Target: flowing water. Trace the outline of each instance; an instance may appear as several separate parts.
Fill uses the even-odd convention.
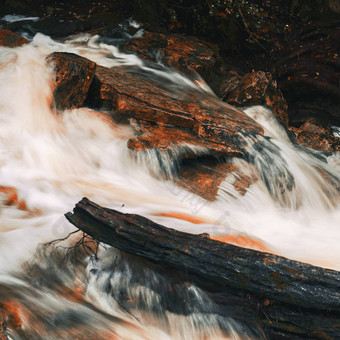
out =
[[[63,243],[40,244],[63,238],[76,229],[66,221],[63,214],[72,210],[76,202],[85,196],[99,204],[125,212],[138,213],[164,225],[193,233],[205,232],[216,237],[236,236],[248,240],[254,240],[270,251],[290,258],[340,270],[340,204],[338,188],[340,179],[340,155],[305,150],[291,143],[286,131],[275,119],[270,111],[261,107],[248,108],[244,111],[264,127],[266,136],[256,139],[245,136],[247,159],[233,159],[243,173],[258,179],[242,197],[233,187],[231,174],[220,186],[216,202],[209,202],[178,187],[171,181],[172,167],[176,151],[161,161],[155,150],[137,156],[127,148],[127,141],[134,133],[130,127],[114,123],[107,113],[84,108],[56,113],[51,107],[53,88],[53,70],[46,65],[46,56],[53,51],[63,51],[76,53],[107,67],[129,66],[139,70],[160,82],[203,93],[211,90],[198,79],[191,79],[159,65],[155,67],[145,64],[134,55],[125,55],[112,45],[107,44],[96,37],[83,35],[63,43],[58,42],[38,33],[28,45],[12,49],[0,47],[0,186],[16,188],[10,203],[8,192],[0,194],[0,300],[14,302],[22,323],[21,332],[10,328],[7,335],[12,339],[186,339],[262,338],[261,331],[231,318],[218,315],[208,295],[193,284],[173,282],[140,260],[122,254],[101,244],[97,256],[87,256],[85,246],[82,251],[67,249],[79,240],[80,234],[74,234]],[[158,175],[165,172],[170,175],[168,180]],[[189,222],[194,219],[200,223]]]

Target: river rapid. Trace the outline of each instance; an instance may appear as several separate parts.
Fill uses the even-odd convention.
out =
[[[179,84],[184,88],[209,91],[208,86],[167,68],[153,68],[135,56],[121,53],[117,47],[104,43],[97,37],[81,35],[61,43],[41,34],[36,34],[29,44],[15,48],[0,47],[0,186],[15,188],[18,198],[15,204],[8,204],[8,194],[0,192],[0,301],[15,301],[22,323],[22,331],[8,330],[9,339],[224,339],[262,338],[261,330],[252,328],[236,320],[219,316],[207,294],[194,285],[184,283],[176,286],[144,262],[122,254],[101,244],[96,256],[87,253],[85,248],[77,254],[66,248],[73,246],[82,235],[75,233],[62,243],[45,244],[63,238],[76,230],[64,217],[84,195],[101,205],[124,212],[140,214],[166,226],[197,234],[206,233],[216,237],[240,236],[248,240],[242,245],[250,246],[256,241],[270,252],[323,267],[340,270],[340,196],[336,187],[340,181],[340,154],[328,155],[303,149],[291,143],[286,131],[269,110],[262,107],[245,108],[246,114],[258,122],[265,130],[261,151],[253,146],[253,140],[248,141],[252,164],[240,159],[232,160],[246,174],[251,174],[259,180],[251,185],[244,196],[239,195],[228,176],[220,186],[216,201],[209,202],[177,186],[171,179],[165,179],[156,154],[151,151],[138,156],[127,148],[127,141],[135,134],[130,126],[115,123],[107,112],[83,108],[58,112],[51,108],[53,97],[53,69],[46,64],[46,56],[55,51],[76,53],[107,67],[134,66],[162,81]],[[277,175],[277,168],[286,181],[294,182],[292,190],[283,193]],[[198,219],[201,223],[193,223],[189,220]]]

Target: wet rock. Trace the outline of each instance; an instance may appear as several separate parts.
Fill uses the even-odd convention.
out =
[[[263,130],[259,125],[240,110],[232,107],[220,101],[213,96],[196,90],[176,91],[172,92],[162,87],[151,79],[146,79],[141,75],[125,72],[121,69],[98,66],[86,59],[70,53],[53,53],[48,58],[48,62],[55,64],[56,74],[54,98],[58,109],[73,108],[82,106],[86,97],[88,106],[104,108],[109,111],[117,113],[127,121],[132,118],[138,122],[139,136],[129,142],[129,147],[138,151],[156,147],[163,150],[168,149],[173,145],[191,144],[205,149],[218,156],[242,156],[242,138],[239,134],[248,135],[262,134]]]
[[[209,201],[214,201],[216,198],[222,182],[226,180],[230,190],[228,194],[234,197],[242,196],[245,195],[251,185],[255,183],[258,179],[254,174],[247,174],[242,171],[240,166],[228,161],[224,162],[219,162],[211,158],[202,158],[197,161],[189,160],[184,161],[176,180],[176,184],[184,188],[188,191],[200,196]],[[193,206],[201,204],[193,199],[188,198]]]
[[[323,122],[316,118],[309,118],[300,128],[299,130],[317,134],[332,135],[332,130],[331,128],[327,123]]]
[[[299,128],[295,128],[291,129],[295,134],[297,138],[298,143],[303,146],[316,150],[327,152],[340,152],[340,138],[335,136],[334,135],[332,128],[325,123],[315,118],[310,118]]]
[[[228,174],[232,173],[236,168],[236,166],[228,163],[221,163],[219,164],[202,164],[194,166],[190,166],[182,168],[180,172],[176,181],[178,185],[195,194],[204,198],[209,201],[215,201],[219,187]],[[195,201],[191,199],[191,204],[194,211],[200,208],[202,203],[199,201]]]
[[[118,68],[108,68],[97,65],[94,74],[92,82],[88,92],[82,83],[84,76],[79,76],[83,64],[88,66],[90,62],[72,54],[56,53],[50,56],[48,60],[56,60],[57,68],[55,99],[60,108],[82,106],[87,91],[86,105],[107,110],[115,119],[131,124],[135,131],[135,136],[128,141],[128,148],[137,152],[155,149],[162,153],[177,165],[178,183],[189,190],[209,200],[215,199],[219,185],[235,167],[225,162],[227,158],[243,156],[246,143],[243,137],[250,136],[262,135],[264,129],[242,111],[227,104],[210,94],[194,89],[182,88],[173,90],[138,72],[134,69]],[[240,193],[245,192],[247,187],[247,183],[236,184],[235,188],[240,188]]]
[[[287,104],[281,92],[278,88],[275,80],[273,80],[272,75],[268,72],[258,71],[249,73],[242,77],[236,72],[229,73],[228,77],[222,82],[220,90],[220,97],[226,102],[232,105],[239,106],[265,105],[271,109],[275,115],[283,121],[287,126],[288,122],[288,116],[287,112],[288,108]]]
[[[245,194],[250,186],[250,185],[256,181],[255,178],[254,178],[247,176],[243,176],[245,177],[241,177],[235,178],[235,179],[233,183],[234,188],[242,195],[246,195]]]
[[[129,147],[138,150],[157,146],[164,150],[167,142],[171,145],[187,143],[186,138],[195,145],[202,146],[215,154],[225,152],[225,156],[242,155],[242,139],[239,134],[250,135],[262,134],[263,130],[256,122],[249,118],[240,110],[232,107],[218,100],[213,96],[199,92],[192,93],[170,92],[152,81],[135,74],[128,73],[116,68],[109,69],[101,66],[97,66],[94,79],[89,92],[88,101],[98,107],[103,107],[107,110],[117,112],[121,116],[155,124],[152,128],[144,124],[139,127],[141,136],[129,142]]]
[[[49,55],[47,59],[48,63],[55,65],[55,84],[54,99],[56,107],[61,110],[81,107],[85,100],[96,69],[96,64],[87,59],[71,53],[64,53],[56,52]]]
[[[225,78],[221,80],[218,91],[219,95],[222,99],[229,95],[240,86],[240,83],[243,77],[236,71],[231,70],[226,74]]]
[[[243,154],[237,148],[233,149],[232,147],[211,142],[211,144],[200,138],[192,132],[172,126],[164,126],[141,121],[136,121],[137,128],[143,135],[130,139],[128,142],[128,147],[133,150],[140,151],[156,148],[161,151],[170,153],[174,152],[177,147],[178,153],[182,154],[182,159],[189,158],[194,158],[200,155],[211,154],[217,157],[225,157],[225,155],[239,157]]]
[[[162,61],[165,65],[176,68],[182,71],[187,72],[194,71],[199,73],[205,80],[209,81],[215,72],[219,72],[222,62],[219,56],[217,47],[206,42],[200,40],[195,37],[187,37],[183,35],[173,34],[168,35],[159,33],[152,33],[145,30],[145,36],[133,39],[123,46],[123,51],[128,52],[132,52],[145,59],[153,61]]]
[[[328,136],[321,134],[314,134],[310,132],[306,131],[302,131],[298,136],[297,139],[299,144],[305,147],[311,148],[317,150],[328,152],[339,152],[340,150],[340,140],[338,137],[332,136]]]
[[[30,42],[26,39],[17,34],[5,29],[1,29],[0,32],[0,46],[11,47],[16,47],[21,46],[28,43]]]
[[[192,128],[194,124],[192,116],[187,112],[190,105],[195,105],[190,103],[182,103],[169,95],[168,92],[160,88],[152,82],[144,80],[142,77],[125,72],[117,68],[113,68],[109,69],[102,66],[97,66],[95,77],[90,89],[89,96],[89,102],[98,107],[103,107],[109,111],[115,111],[129,118],[135,118],[151,122],[159,122],[163,124],[172,124],[179,127]]]

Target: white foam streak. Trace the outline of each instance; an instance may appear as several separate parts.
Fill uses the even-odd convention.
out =
[[[20,15],[6,15],[0,19],[6,21],[10,23],[22,21],[32,21],[34,22],[39,20],[39,17],[27,17]]]

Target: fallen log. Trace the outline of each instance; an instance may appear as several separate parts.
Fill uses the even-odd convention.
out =
[[[213,240],[205,236],[186,233],[165,227],[139,215],[128,214],[102,207],[84,197],[74,208],[73,213],[69,212],[64,216],[75,226],[96,240],[107,244],[129,254],[137,256],[166,268],[183,272],[195,283],[209,291],[217,304],[221,306],[221,311],[223,315],[223,303],[230,314],[230,301],[232,301],[234,314],[250,322],[255,320],[269,338],[299,338],[322,339],[337,338],[340,334],[340,272],[326,269],[295,261],[275,255],[239,247]]]

